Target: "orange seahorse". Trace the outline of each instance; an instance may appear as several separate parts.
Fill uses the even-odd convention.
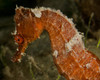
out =
[[[18,62],[21,60],[22,54],[23,56],[26,48],[27,48],[28,44],[37,39],[43,31],[45,29],[49,34],[50,39],[51,43],[52,50],[53,52],[52,54],[54,62],[55,63],[60,74],[64,76],[66,79],[71,80],[100,80],[100,60],[94,55],[85,48],[82,39],[82,35],[80,35],[72,21],[69,19],[58,10],[53,10],[49,8],[46,8],[42,7],[33,9],[21,7],[17,7],[16,9],[16,13],[14,19],[16,23],[16,28],[14,33],[13,33],[15,40],[16,43],[17,41],[18,47],[17,52],[13,58],[12,61],[14,62]]]

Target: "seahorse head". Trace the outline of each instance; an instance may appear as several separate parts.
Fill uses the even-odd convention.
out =
[[[25,49],[27,48],[28,44],[29,43],[35,40],[39,37],[41,32],[42,32],[42,23],[40,22],[40,18],[35,17],[35,14],[30,10],[32,9],[21,7],[17,7],[15,10],[16,13],[14,17],[14,20],[16,24],[14,25],[16,25],[15,32],[13,34],[15,41],[18,45],[18,48],[16,53],[12,59],[13,62],[19,62],[21,60],[21,56],[24,55]]]

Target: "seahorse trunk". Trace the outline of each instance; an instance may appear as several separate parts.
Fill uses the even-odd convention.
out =
[[[98,63],[97,58],[90,53],[92,52],[87,51],[84,47],[84,45],[82,41],[82,37],[75,28],[73,23],[66,17],[62,15],[59,11],[57,12],[52,11],[48,10],[44,10],[46,11],[42,11],[42,15],[41,20],[44,24],[44,30],[45,28],[48,32],[50,37],[52,49],[53,49],[53,53],[52,56],[53,54],[54,63],[55,63],[57,67],[59,72],[67,79],[72,80],[88,80],[86,79],[93,80],[99,80],[100,78],[100,63]]]

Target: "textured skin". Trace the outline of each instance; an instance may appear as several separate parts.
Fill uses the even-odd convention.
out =
[[[15,21],[16,23],[17,33],[14,35],[19,35],[19,34],[23,37],[24,41],[24,43],[23,44],[19,44],[18,52],[15,55],[13,59],[14,62],[18,62],[22,55],[21,54],[22,52],[23,54],[28,44],[29,43],[37,39],[40,35],[44,29],[48,32],[50,37],[52,50],[53,51],[52,55],[55,63],[60,74],[64,76],[66,79],[71,80],[100,80],[100,60],[94,55],[90,52],[85,49],[84,46],[84,45],[80,36],[81,36],[75,28],[73,23],[67,18],[58,11],[55,11],[48,9],[41,10],[41,14],[43,14],[39,18],[35,16],[31,9],[21,7],[16,9]],[[77,35],[77,38],[74,36]],[[67,47],[66,49],[66,45],[68,45]],[[39,8],[38,10],[40,10]]]

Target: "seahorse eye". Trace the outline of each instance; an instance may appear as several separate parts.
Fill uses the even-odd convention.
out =
[[[22,44],[24,40],[22,37],[23,36],[17,35],[15,36],[15,40],[18,44]]]

